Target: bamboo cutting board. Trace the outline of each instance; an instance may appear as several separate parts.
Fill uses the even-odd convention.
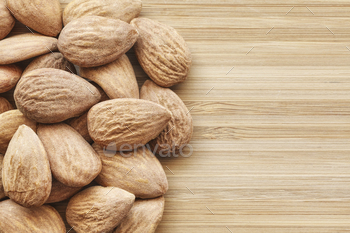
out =
[[[166,205],[164,217],[156,233],[297,233],[301,232],[314,233],[350,232],[350,2],[346,0],[323,1],[319,0],[287,0],[283,1],[271,0],[176,0],[144,0],[142,16],[158,20],[176,28],[189,44],[193,55],[193,65],[188,81],[172,88],[184,101],[193,116],[194,132],[192,143],[193,153],[191,157],[167,158],[160,159],[169,179],[169,190],[166,196]],[[140,86],[147,77],[136,61],[134,54],[129,52]],[[64,215],[66,202],[53,205]],[[14,33],[27,32],[24,26],[16,26]],[[61,0],[63,9],[70,0]]]

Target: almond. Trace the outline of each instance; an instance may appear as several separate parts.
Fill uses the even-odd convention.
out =
[[[40,56],[33,60],[26,68],[23,72],[23,76],[30,72],[30,71],[43,68],[52,68],[64,70],[75,74],[77,73],[75,68],[73,64],[71,63],[66,59],[64,57],[61,53],[57,52],[53,52],[55,53],[51,53]]]
[[[18,109],[29,118],[41,123],[55,123],[63,121],[70,118],[79,116],[89,109],[100,100],[101,96],[97,89],[87,81],[78,76],[62,70],[47,68],[31,71],[21,78],[14,92],[14,96]]]
[[[0,97],[0,114],[13,109],[13,107],[8,101],[8,100],[2,97]],[[0,124],[1,126],[1,122]]]
[[[17,35],[4,39],[0,41],[0,64],[10,64],[22,61],[41,55],[48,53],[51,51],[57,51],[57,38],[49,37],[37,34],[33,35],[32,33],[27,33],[25,34]]]
[[[32,1],[30,0],[6,0],[9,9],[16,19],[25,25],[31,28],[40,33],[45,35],[54,37],[58,35],[62,28],[61,8],[59,0]]]
[[[96,16],[89,16],[74,20],[67,24],[60,34],[58,41],[58,47],[60,52],[70,61],[74,64],[83,67],[94,67],[104,65],[113,61],[119,58],[131,48],[137,40],[138,34],[137,30],[127,23],[120,20],[112,19]]]
[[[0,65],[0,93],[3,93],[8,91],[12,89],[16,85],[22,74],[22,69],[17,65],[12,64],[10,65]]]
[[[145,18],[136,18],[131,21],[131,25],[137,28],[140,35],[134,47],[137,58],[140,64],[149,77],[157,84],[164,87],[169,87],[186,80],[191,66],[191,53],[184,39],[179,35],[175,29],[167,25],[161,23],[157,21]]]
[[[36,131],[36,122],[33,121],[24,116],[19,110],[10,110],[0,114],[0,153],[5,153],[7,149],[9,143],[11,139],[16,132],[19,127],[20,126],[24,124],[28,126],[35,131]]]
[[[62,219],[57,211],[53,207],[46,205],[34,208],[26,208],[21,206],[17,204],[11,200],[6,200],[1,202],[0,203],[0,232],[7,233],[13,232],[18,233],[26,233],[30,232],[43,233],[65,233],[66,231],[65,225]]]
[[[15,19],[7,8],[6,5],[6,1],[4,0],[0,0],[0,40],[6,37],[10,32],[14,26],[15,24]]]
[[[134,151],[128,152],[117,152],[104,149],[94,143],[93,147],[100,157],[102,161],[102,170],[96,180],[101,186],[112,186],[121,188],[135,195],[136,197],[145,199],[158,197],[165,194],[168,189],[168,185],[167,178],[162,166],[156,157],[146,148],[140,148]]]
[[[107,232],[113,230],[128,213],[134,203],[135,197],[133,194],[121,189],[113,187],[109,187],[93,186],[77,194],[69,201],[66,212],[67,221],[74,229],[77,233],[84,232],[82,233],[91,232]]]
[[[80,71],[81,76],[88,79],[93,81],[99,85],[106,93],[111,99],[122,98],[139,98],[139,89],[135,74],[132,66],[127,56],[125,54],[115,61],[103,66],[90,68],[81,68]]]
[[[3,186],[2,181],[2,173],[3,159],[4,157],[1,153],[0,156],[0,200],[4,198],[5,197],[6,197]]]
[[[100,158],[94,150],[82,136],[71,127],[63,123],[58,124],[46,125],[39,124],[37,131],[38,135],[43,144],[48,156],[53,176],[59,181],[65,185],[72,187],[82,187],[90,183],[100,173],[102,166]]]
[[[192,135],[193,131],[193,127],[192,118],[187,108],[179,96],[170,89],[161,87],[148,79],[144,84],[141,89],[141,98],[147,100],[154,102],[163,106],[168,109],[172,113],[172,117],[165,129],[164,129],[156,139],[152,140],[149,144],[151,145],[152,151],[163,154],[178,153],[181,148],[190,142]]]
[[[122,222],[113,233],[154,233],[157,227],[161,221],[163,215],[164,207],[165,202],[164,197],[158,197],[160,198],[145,200],[136,200],[133,206],[128,214],[122,221]]]
[[[115,19],[119,19],[128,23],[134,18],[138,17],[142,9],[142,0],[117,0],[119,1],[111,0],[74,0],[68,4],[63,13],[63,22],[65,26],[71,21],[80,18],[88,16],[100,16]]]
[[[82,189],[82,187],[69,187],[61,183],[55,179],[53,178],[52,182],[52,186],[50,195],[46,202],[47,203],[54,203],[62,201],[68,199],[74,195]]]
[[[8,148],[4,157],[2,175],[4,191],[7,196],[17,203],[25,207],[29,207],[40,206],[44,204],[50,195],[52,178],[49,161],[45,150],[42,143],[34,131],[26,125],[21,125],[12,138],[9,144]]]
[[[158,136],[159,134],[165,127],[171,118],[171,113],[163,107],[150,101],[135,99],[115,99],[102,102],[92,107],[88,114],[88,127],[91,138],[98,144],[103,147],[113,144],[116,150],[129,150],[143,145]]]

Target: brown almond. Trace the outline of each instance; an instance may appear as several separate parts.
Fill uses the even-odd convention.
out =
[[[0,40],[6,37],[10,32],[14,26],[15,24],[15,19],[7,8],[6,5],[6,1],[4,0],[0,0]]]
[[[120,20],[106,18],[98,16],[89,16],[74,20],[67,24],[60,34],[58,41],[58,47],[60,52],[71,62],[76,65],[83,67],[92,67],[101,66],[111,62],[119,58],[131,48],[137,40],[138,34],[137,30],[127,23]]]
[[[129,60],[125,54],[115,61],[103,66],[88,68],[80,68],[80,75],[83,77],[93,81],[99,85],[111,99],[122,98],[139,98],[139,89],[135,74],[132,65]]]
[[[146,100],[132,99],[124,98],[126,99],[115,99],[102,102],[92,107],[88,114],[88,128],[91,138],[98,144],[103,147],[114,146],[116,150],[130,150],[142,146],[159,135],[159,134],[165,127],[171,118],[171,113],[162,106]]]
[[[3,93],[8,91],[12,89],[16,85],[22,74],[22,70],[18,65],[12,64],[10,65],[0,65],[0,93]]]
[[[13,109],[13,107],[9,102],[8,100],[2,97],[0,97],[0,114]]]
[[[24,124],[28,126],[35,131],[36,131],[36,122],[31,120],[26,117],[18,110],[10,110],[0,114],[0,153],[5,153],[7,149],[9,143],[11,139],[16,132],[19,127],[20,126]]]
[[[108,232],[114,229],[128,213],[132,206],[135,200],[135,196],[127,191],[113,187],[109,187],[93,186],[77,194],[69,201],[66,212],[66,217],[69,224],[77,233],[96,232]]]
[[[3,184],[5,195],[9,197],[17,203],[25,207],[29,207],[40,206],[44,204],[50,195],[52,178],[49,161],[46,152],[42,143],[34,131],[26,125],[21,125],[12,138],[9,144],[8,148],[4,157],[2,174]]]
[[[130,152],[118,152],[101,148],[98,144],[93,144],[93,147],[100,157],[102,161],[102,171],[95,180],[102,186],[112,186],[121,188],[135,195],[136,197],[145,199],[158,197],[164,195],[168,189],[168,183],[166,175],[161,164],[151,151],[146,148],[140,148]]]
[[[85,186],[95,179],[102,169],[101,161],[98,155],[86,140],[77,132],[71,127],[63,123],[58,124],[45,125],[39,124],[37,131],[38,135],[46,150],[50,163],[53,176],[62,183],[70,187],[81,187]]]
[[[70,118],[79,116],[85,112],[100,100],[101,96],[97,89],[87,81],[78,76],[62,70],[49,68],[44,68],[31,71],[21,78],[17,85],[14,94],[15,101],[18,108],[21,112],[29,118],[41,123],[58,123]]]
[[[66,26],[70,21],[80,18],[88,16],[100,16],[115,19],[119,19],[126,22],[130,23],[131,19],[138,17],[142,9],[142,0],[117,0],[119,1],[111,0],[74,0],[68,4],[63,13],[63,22]]]
[[[57,50],[57,39],[52,37],[43,36],[38,34],[26,33],[27,34],[22,34],[9,37],[0,41],[0,64],[10,64],[22,61],[41,55]]]
[[[68,199],[74,195],[82,189],[82,187],[70,187],[65,185],[53,178],[52,182],[52,186],[50,195],[46,202],[47,203],[56,203]]]
[[[165,201],[163,196],[155,199],[143,200],[136,200],[133,206],[128,214],[122,221],[122,222],[113,233],[154,233],[160,222],[161,222],[164,210]]]
[[[55,53],[51,53],[40,56],[34,59],[26,68],[23,72],[23,76],[30,72],[30,71],[43,68],[53,68],[67,71],[75,74],[77,73],[75,68],[73,64],[71,63],[66,59],[64,57],[61,53],[57,52],[53,52]]]
[[[65,225],[61,217],[57,211],[52,207],[48,205],[32,208],[26,208],[21,206],[17,204],[11,200],[6,200],[1,202],[0,203],[0,232],[7,233],[26,233],[30,232],[43,233],[65,233],[66,231]]]
[[[147,100],[154,102],[161,105],[166,108],[172,113],[172,117],[168,124],[165,128],[159,135],[159,136],[150,142],[151,147],[153,152],[165,154],[177,153],[186,145],[190,142],[192,135],[193,131],[193,127],[192,118],[190,113],[186,106],[177,94],[170,89],[161,87],[148,79],[144,84],[141,89],[141,98]]]
[[[136,18],[131,21],[131,25],[138,29],[139,37],[134,47],[137,58],[143,69],[152,80],[159,85],[165,87],[169,87],[182,82],[185,81],[188,75],[192,61],[190,51],[184,39],[179,35],[175,29],[167,25],[161,23],[157,21],[145,18]]]
[[[7,6],[16,19],[25,25],[44,35],[50,36],[54,37],[58,35],[62,28],[62,18],[60,1],[58,0],[33,1],[27,0],[6,0]]]
[[[4,198],[5,197],[6,197],[3,186],[2,181],[2,175],[3,159],[4,157],[1,153],[0,156],[0,200]]]

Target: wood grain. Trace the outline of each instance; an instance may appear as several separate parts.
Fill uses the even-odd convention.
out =
[[[167,194],[164,216],[157,232],[176,233],[184,232],[203,233],[261,233],[265,232],[292,233],[329,233],[350,231],[350,57],[350,3],[346,0],[327,1],[323,0],[287,0],[283,1],[271,0],[260,1],[256,0],[179,0],[175,2],[168,0],[144,0],[142,16],[152,18],[175,27],[188,43],[193,55],[193,65],[188,81],[172,88],[184,101],[194,118],[193,153],[189,158],[162,158],[161,161],[168,176],[170,189]],[[139,84],[143,83],[146,78],[131,50],[128,55],[133,63]],[[64,215],[66,206],[64,202],[53,205]],[[12,34],[27,32],[25,27],[18,24]],[[61,0],[63,9],[70,0]]]

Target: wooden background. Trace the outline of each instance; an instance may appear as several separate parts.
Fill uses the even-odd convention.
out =
[[[300,0],[222,0],[218,1],[206,0],[144,0],[142,16],[158,20],[176,28],[189,44],[193,55],[193,65],[188,81],[173,88],[185,102],[194,119],[193,154],[188,158],[166,158],[160,159],[168,176],[170,188],[166,196],[166,209],[157,233],[212,233],[299,233],[350,232],[350,2],[346,0],[323,1],[317,0],[304,1]],[[141,85],[147,76],[141,70],[132,51],[129,54]],[[54,206],[64,215],[66,203],[59,203]],[[17,26],[13,33],[26,31],[25,27]],[[61,0],[63,9],[70,0]]]

